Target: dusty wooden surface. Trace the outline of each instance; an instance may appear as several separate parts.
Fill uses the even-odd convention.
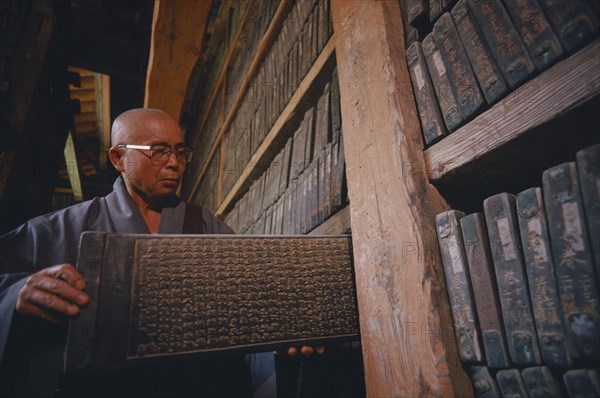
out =
[[[367,394],[373,397],[416,397],[427,396],[450,397],[467,397],[472,395],[472,389],[458,357],[435,231],[435,215],[448,207],[433,187],[428,183],[417,114],[408,73],[399,5],[397,1],[358,1],[332,0],[331,6],[336,42],[336,53],[339,75],[352,229],[356,278]]]
[[[163,109],[178,121],[185,96],[189,77],[199,55],[206,27],[208,16],[212,1],[208,0],[184,1],[156,0],[154,8],[150,54],[146,79],[146,90],[144,102],[145,107]]]

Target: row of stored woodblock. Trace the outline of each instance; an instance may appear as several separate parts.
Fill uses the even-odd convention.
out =
[[[255,180],[249,190],[237,203],[227,218],[227,223],[240,233],[301,234],[308,232],[321,223],[347,203],[344,175],[345,166],[342,135],[337,74],[335,69],[318,92],[318,101],[306,110],[302,118],[298,120],[293,134],[287,141],[285,145],[268,164],[259,178]]]
[[[206,118],[204,125],[198,124],[196,134],[200,135],[195,149],[197,159],[206,159],[217,137],[223,122],[223,114],[227,114],[231,110],[233,102],[251,64],[262,39],[279,5],[279,0],[259,1],[242,0],[236,1],[232,16],[233,21],[228,38],[215,28],[216,43],[213,47],[211,40],[205,61],[202,65],[201,74],[201,80],[196,90],[195,104],[191,108],[201,110],[201,118],[196,121],[200,123],[202,118]],[[231,45],[236,47],[235,55],[228,61],[227,56]],[[233,42],[231,37],[240,34],[239,42]],[[249,9],[249,7],[256,7],[255,11]],[[225,73],[225,83],[221,82]],[[245,26],[239,26],[245,21]],[[239,28],[244,31],[238,33]]]
[[[599,369],[600,362],[600,143],[577,152],[576,160],[550,168],[543,173],[542,188],[534,187],[514,195],[502,192],[487,198],[483,204],[484,213],[467,214],[454,210],[441,213],[435,218],[450,306],[461,359],[465,365],[484,365],[494,370],[543,365],[555,372],[582,368]]]
[[[224,170],[229,170],[223,184],[223,192],[227,193],[240,176],[242,171],[273,125],[286,105],[292,101],[300,101],[303,93],[297,93],[298,86],[315,61],[332,34],[332,29],[329,13],[329,0],[302,0],[295,3],[290,12],[284,20],[281,30],[266,56],[243,99],[225,135],[223,157]],[[200,150],[199,165],[204,164],[217,134],[210,134],[200,140]],[[218,115],[210,115],[216,121],[207,123],[210,132],[219,131]],[[232,85],[227,88],[227,95],[235,97],[240,87]],[[208,173],[207,178],[218,178],[218,173]],[[214,182],[208,181],[204,185],[214,186]],[[212,162],[219,161],[213,158]]]
[[[599,28],[598,16],[592,11],[600,2],[581,0],[558,1],[554,0],[459,0],[450,11],[441,15],[421,41],[413,41],[407,49],[407,58],[425,144],[430,145],[462,126],[521,85],[598,36]],[[414,36],[406,36],[410,40],[415,40]]]

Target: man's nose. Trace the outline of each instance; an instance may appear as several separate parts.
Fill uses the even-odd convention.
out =
[[[166,165],[168,167],[177,170],[181,165],[177,156],[177,154],[175,151],[171,151],[168,155],[168,159]]]

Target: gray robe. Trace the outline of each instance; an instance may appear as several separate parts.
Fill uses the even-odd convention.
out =
[[[28,276],[46,267],[64,263],[76,264],[80,234],[85,231],[133,233],[150,233],[140,212],[127,191],[122,179],[118,178],[113,187],[114,191],[105,197],[96,198],[31,220],[14,230],[0,237],[0,341],[1,387],[0,396],[15,394],[52,395],[56,388],[62,366],[62,350],[64,346],[65,328],[20,316],[14,310],[19,292]],[[87,388],[90,394],[95,387],[106,387],[112,383],[126,396],[135,391],[141,395],[153,394],[158,395],[177,392],[187,396],[191,391],[181,384],[183,376],[199,378],[196,372],[220,373],[232,371],[225,379],[239,376],[237,356],[233,366],[226,360],[223,366],[214,363],[223,361],[214,360],[207,366],[195,368],[197,364],[193,363],[168,375],[161,368],[140,370],[137,374],[108,373],[99,386],[93,386],[97,378],[80,378],[77,383]],[[202,223],[200,230],[209,234],[234,233],[231,229],[205,209],[196,207],[186,212],[191,207],[176,197],[172,197],[162,211],[159,234],[181,234],[185,224]],[[205,395],[221,394],[221,388],[215,384],[215,388],[196,392]],[[70,388],[73,384],[66,383],[62,393],[72,391],[73,396],[81,392]],[[152,380],[153,374],[159,379],[172,378],[162,385],[156,380]],[[203,383],[198,380],[190,388],[202,387]],[[122,383],[130,384],[132,388],[124,390]],[[231,392],[244,393],[245,387]],[[109,389],[97,394],[115,392]],[[139,381],[143,386],[132,387]],[[213,379],[216,375],[207,375]]]

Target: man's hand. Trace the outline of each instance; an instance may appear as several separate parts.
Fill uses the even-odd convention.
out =
[[[20,290],[15,310],[20,313],[37,317],[53,322],[59,323],[58,314],[62,314],[73,317],[79,314],[81,307],[87,305],[90,297],[84,292],[85,282],[83,278],[71,264],[60,264],[42,270],[30,276],[21,290]]]

